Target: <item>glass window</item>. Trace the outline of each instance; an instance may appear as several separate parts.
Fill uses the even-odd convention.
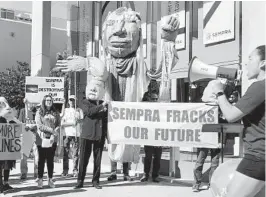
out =
[[[6,18],[9,19],[14,19],[15,15],[13,10],[6,10]]]
[[[6,9],[1,8],[1,18],[6,18]]]

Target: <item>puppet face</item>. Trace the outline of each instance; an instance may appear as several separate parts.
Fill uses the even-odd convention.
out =
[[[86,89],[86,98],[92,100],[99,100],[103,98],[104,94],[104,83],[100,81],[97,81],[93,80],[91,81],[90,81]]]
[[[0,97],[0,116],[1,116],[6,118],[10,116],[14,116],[14,112],[11,107],[10,107],[8,103],[4,97]]]
[[[119,8],[110,14],[107,18],[104,24],[104,28],[102,29],[105,29],[104,34],[107,49],[111,54],[112,56],[117,57],[125,57],[130,54],[134,52],[138,49],[140,41],[140,18],[138,14],[130,9],[124,8]]]

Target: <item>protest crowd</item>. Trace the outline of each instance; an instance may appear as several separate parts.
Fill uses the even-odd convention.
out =
[[[28,171],[27,162],[31,154],[34,158],[34,176],[37,188],[43,188],[44,170],[47,165],[47,176],[48,186],[52,188],[56,187],[56,182],[53,176],[56,157],[62,158],[62,177],[76,177],[77,181],[75,189],[83,188],[87,169],[91,154],[93,155],[93,167],[92,186],[97,189],[103,189],[100,183],[102,154],[106,146],[110,159],[111,172],[107,180],[113,181],[118,179],[117,164],[121,163],[123,167],[123,181],[131,181],[137,178],[129,175],[131,163],[139,163],[139,156],[142,145],[145,154],[143,174],[139,182],[147,182],[150,178],[155,183],[160,182],[159,175],[163,146],[175,147],[184,145],[197,148],[197,160],[193,171],[195,183],[191,189],[195,192],[199,192],[201,188],[203,166],[209,152],[211,156],[211,169],[209,175],[208,189],[212,187],[212,177],[219,166],[221,154],[221,144],[225,145],[226,137],[219,133],[204,133],[201,125],[244,121],[244,140],[246,151],[236,170],[233,178],[227,185],[227,197],[244,196],[254,197],[263,187],[265,180],[265,52],[265,45],[258,46],[251,54],[247,64],[248,70],[248,79],[257,79],[241,98],[231,98],[226,91],[226,85],[222,83],[220,79],[214,79],[209,81],[201,95],[194,98],[192,88],[190,103],[170,103],[170,84],[166,67],[171,67],[177,59],[176,52],[172,41],[176,38],[179,25],[178,18],[173,16],[165,20],[165,25],[162,29],[163,48],[162,52],[166,61],[162,61],[162,67],[154,72],[145,70],[145,62],[136,55],[138,47],[142,47],[138,40],[143,39],[134,32],[138,31],[140,18],[139,14],[125,8],[120,8],[109,15],[103,29],[105,39],[103,45],[109,50],[105,50],[106,60],[102,61],[95,57],[86,58],[75,56],[61,62],[60,67],[54,68],[72,72],[87,71],[87,83],[85,97],[81,99],[75,94],[64,97],[64,89],[53,84],[64,83],[62,78],[52,78],[46,77],[45,83],[52,84],[50,88],[42,86],[38,89],[41,96],[33,96],[38,94],[33,89],[34,77],[27,77],[26,82],[26,95],[24,99],[25,106],[18,115],[14,114],[8,102],[4,97],[0,97],[0,133],[1,137],[0,150],[5,153],[0,159],[0,187],[1,193],[7,192],[13,188],[9,181],[10,172],[15,166],[16,160],[20,160],[21,180],[28,179]],[[131,38],[132,46],[123,49],[115,47],[109,42],[107,34],[114,34],[113,40],[119,38],[121,27],[111,28],[115,20],[121,20],[132,25],[131,29],[125,26],[126,31],[134,31],[128,34]],[[71,157],[73,164],[73,169],[69,169],[69,161]],[[55,107],[56,102],[61,104],[60,111]],[[206,106],[205,102],[212,103]]]

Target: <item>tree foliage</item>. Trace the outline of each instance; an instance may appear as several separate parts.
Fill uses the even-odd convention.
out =
[[[29,64],[25,62],[21,62],[17,61],[17,67],[7,68],[5,72],[1,72],[0,75],[0,96],[2,96],[6,98],[10,106],[19,109],[23,108],[24,106],[23,100],[25,96],[25,80],[26,76],[30,76],[30,69]]]

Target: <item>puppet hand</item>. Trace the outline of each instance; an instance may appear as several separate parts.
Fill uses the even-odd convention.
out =
[[[161,38],[168,41],[175,41],[178,34],[178,31],[180,23],[176,14],[174,14],[172,15],[166,16],[162,18],[161,23],[162,30],[161,34]]]
[[[72,72],[76,72],[85,71],[87,68],[87,62],[86,58],[79,56],[71,56],[66,59],[68,60],[58,60],[56,64],[56,67],[51,70],[53,71]]]

